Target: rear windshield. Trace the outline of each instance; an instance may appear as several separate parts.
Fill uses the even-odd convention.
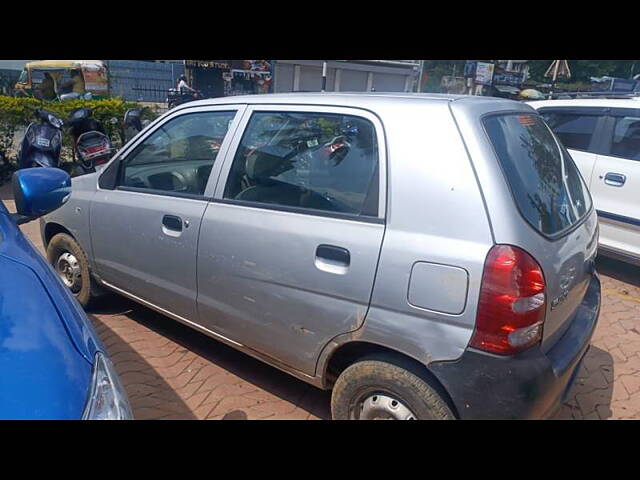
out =
[[[485,117],[484,124],[506,177],[518,208],[528,223],[539,232],[548,236],[558,236],[581,220],[591,207],[591,200],[586,186],[573,161],[564,147],[558,142],[540,116],[536,114],[505,114]]]

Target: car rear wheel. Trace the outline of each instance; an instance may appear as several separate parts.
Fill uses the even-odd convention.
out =
[[[87,308],[98,295],[99,288],[94,279],[92,278],[87,257],[80,245],[70,235],[63,233],[59,233],[54,236],[49,243],[47,249],[47,258],[62,281],[70,290],[83,307]]]
[[[342,372],[334,387],[331,400],[332,418],[339,420],[443,420],[456,418],[451,410],[439,394],[422,378],[408,370],[386,360],[366,359],[355,363]]]

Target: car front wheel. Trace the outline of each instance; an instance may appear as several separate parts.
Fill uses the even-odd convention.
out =
[[[356,362],[342,372],[333,389],[331,402],[332,418],[338,420],[443,420],[456,418],[442,397],[424,379],[408,370],[386,360],[367,359]]]
[[[62,281],[71,291],[82,306],[85,308],[89,306],[95,298],[98,288],[90,274],[89,264],[85,253],[78,243],[70,235],[63,233],[59,233],[52,238],[47,247],[47,258]]]

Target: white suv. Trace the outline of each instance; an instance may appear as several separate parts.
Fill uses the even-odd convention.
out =
[[[626,99],[573,99],[530,102],[531,106],[537,109],[569,151],[589,186],[600,221],[600,252],[640,265],[640,96]]]

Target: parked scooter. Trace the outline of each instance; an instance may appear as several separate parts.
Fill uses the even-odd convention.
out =
[[[124,143],[126,143],[139,133],[143,128],[141,116],[142,116],[143,108],[135,108],[127,110],[124,117]]]
[[[79,162],[79,167],[76,172],[78,174],[83,174],[95,172],[95,167],[107,163],[114,152],[111,140],[106,134],[104,129],[100,122],[91,117],[91,109],[85,107],[73,110],[68,121],[70,126],[70,132],[73,140],[74,150],[74,155]]]
[[[194,92],[186,92],[182,93],[177,90],[179,89],[172,88],[168,90],[167,103],[168,109],[171,109],[181,104],[192,101],[197,100],[203,98],[201,93],[198,89]]]
[[[43,109],[36,109],[35,115],[39,122],[32,122],[27,128],[18,153],[18,169],[36,167],[58,167],[62,141],[62,133],[61,129],[64,122],[54,114]]]

